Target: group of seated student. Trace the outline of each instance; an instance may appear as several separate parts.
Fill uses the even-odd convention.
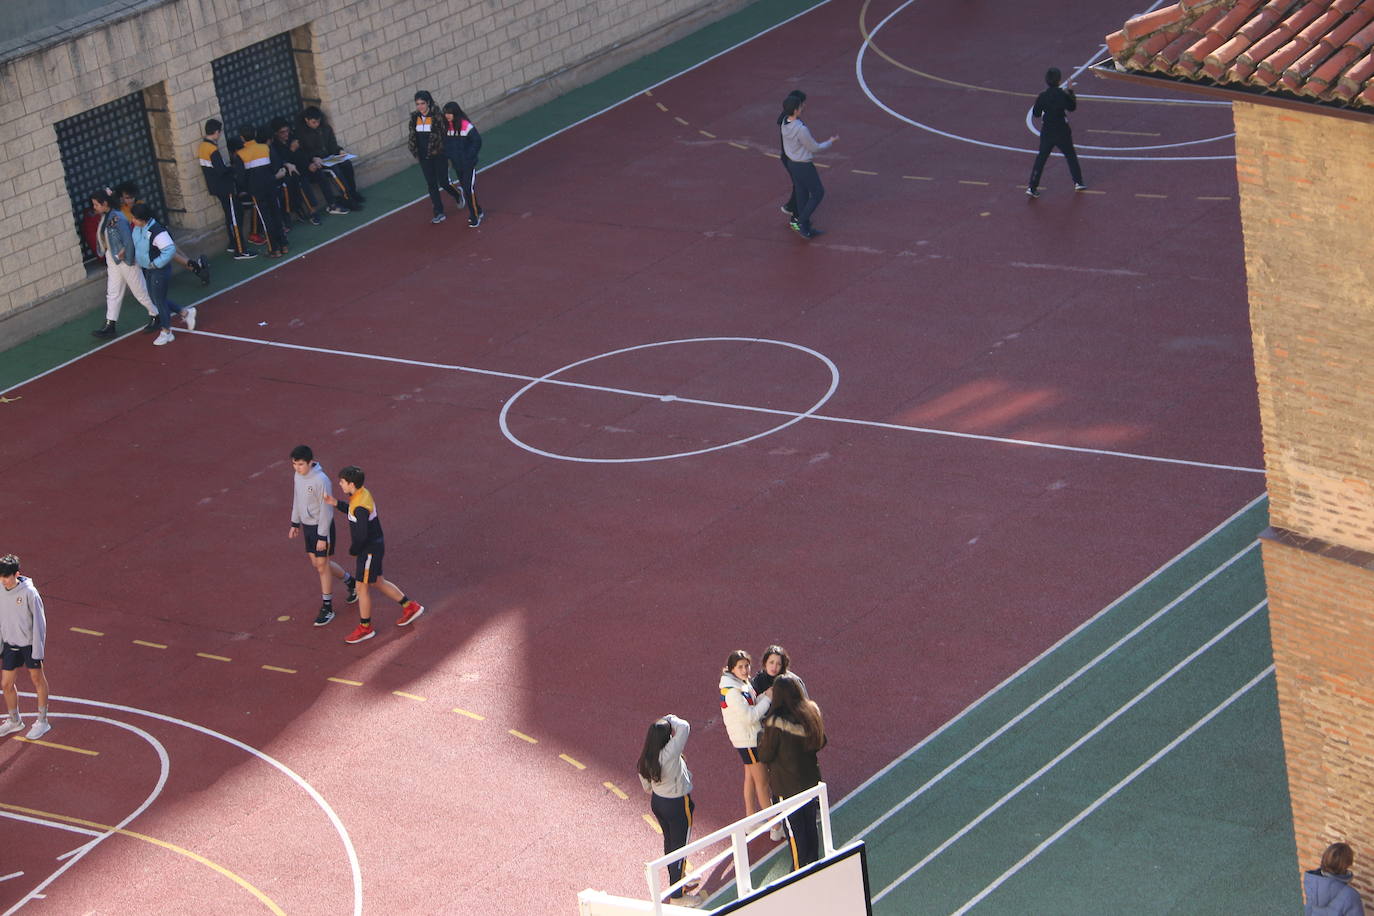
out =
[[[237,260],[258,256],[245,242],[267,246],[267,257],[278,258],[289,252],[286,236],[293,219],[319,225],[321,210],[340,216],[362,208],[364,197],[358,190],[352,162],[334,157],[346,156],[321,109],[309,105],[298,116],[294,127],[284,118],[275,118],[266,126],[243,125],[227,142],[228,159],[220,153],[219,142],[223,133],[223,122],[213,119],[206,122],[204,136],[196,152],[209,191],[222,205],[230,250]]]

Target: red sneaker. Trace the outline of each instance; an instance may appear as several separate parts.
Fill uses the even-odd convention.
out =
[[[426,608],[414,600],[410,600],[402,608],[403,613],[398,621],[398,626],[404,626],[408,625],[425,612]]]
[[[371,638],[375,635],[375,629],[370,625],[359,624],[344,641],[349,644],[356,644]]]

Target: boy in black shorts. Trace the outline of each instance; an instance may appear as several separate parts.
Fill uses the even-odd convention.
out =
[[[324,626],[334,618],[332,599],[333,579],[342,579],[347,589],[347,601],[351,604],[358,601],[355,579],[329,558],[333,555],[335,542],[334,519],[326,499],[330,497],[331,484],[309,446],[299,444],[289,454],[295,474],[292,517],[288,538],[302,537],[307,556],[318,575],[322,594],[322,606],[314,622],[314,626]]]
[[[351,536],[350,554],[358,558],[355,575],[359,600],[360,624],[344,641],[355,645],[376,635],[371,618],[370,584],[375,584],[378,589],[401,605],[402,611],[397,626],[407,626],[425,611],[425,607],[409,598],[394,584],[382,577],[382,563],[384,552],[384,537],[375,502],[370,492],[364,486],[365,473],[357,466],[348,466],[339,471],[339,486],[349,498],[346,506],[329,494],[325,500],[349,517]]]
[[[39,739],[51,729],[48,720],[49,686],[43,668],[46,634],[46,620],[41,597],[30,579],[19,575],[20,562],[17,556],[10,554],[0,557],[0,635],[1,683],[8,717],[0,725],[0,738],[21,731],[23,726],[18,710],[18,696],[15,683],[19,666],[27,668],[37,696],[38,718],[25,736],[29,740]]]

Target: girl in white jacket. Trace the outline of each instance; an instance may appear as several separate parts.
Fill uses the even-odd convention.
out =
[[[722,716],[731,743],[737,750],[744,765],[743,793],[746,816],[771,805],[766,768],[759,760],[756,749],[762,720],[769,710],[771,703],[771,691],[758,696],[750,685],[751,655],[742,649],[730,653],[720,678],[719,687]]]

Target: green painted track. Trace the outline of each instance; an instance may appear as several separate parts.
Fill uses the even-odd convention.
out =
[[[1264,502],[1256,502],[1089,622],[841,803],[833,814],[839,841],[861,836],[870,846],[870,878],[876,914],[976,913],[991,914],[1128,912],[1135,914],[1288,913],[1301,911],[1288,802],[1257,535],[1267,523]]]

